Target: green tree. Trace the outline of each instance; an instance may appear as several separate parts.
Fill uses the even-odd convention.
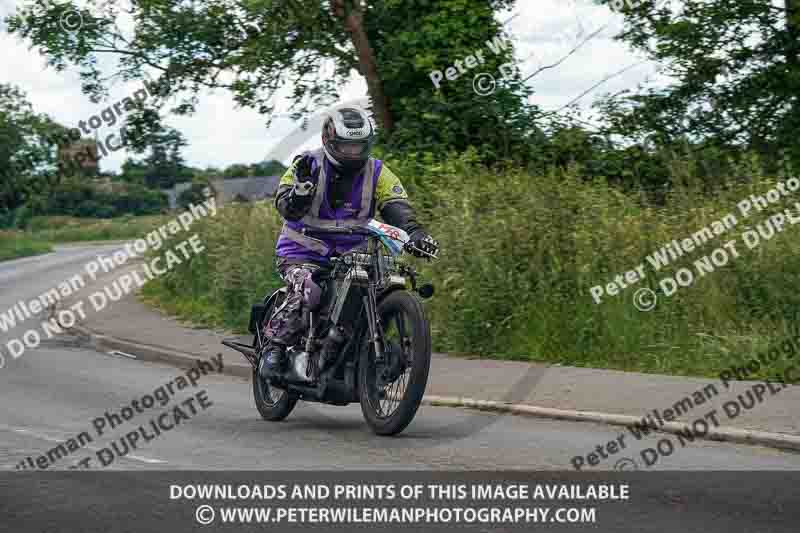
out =
[[[70,1],[62,4],[36,3],[22,7],[8,21],[10,31],[32,42],[57,69],[73,64],[80,68],[85,90],[99,98],[106,89],[100,67],[104,55],[117,56],[119,68],[114,74],[126,79],[140,79],[156,73],[160,88],[157,106],[176,96],[174,113],[192,113],[201,90],[218,87],[231,91],[237,103],[257,109],[268,122],[275,109],[274,93],[286,85],[291,87],[292,110],[301,116],[338,100],[338,90],[355,70],[366,78],[369,96],[386,145],[416,152],[462,151],[475,144],[486,162],[529,152],[535,117],[525,99],[528,93],[513,65],[513,48],[503,41],[503,29],[494,14],[513,5],[513,0],[363,0],[298,1],[294,0],[200,0],[188,3],[174,0],[141,0],[132,5],[133,32],[126,33],[115,23],[119,8],[99,0],[89,0],[84,8]],[[480,70],[500,78],[500,65],[512,62],[504,71],[508,75],[494,94],[479,98],[472,89],[473,71],[436,91],[430,77],[430,70],[444,70],[477,50],[484,50],[486,59]],[[84,26],[74,33],[59,31],[58,20],[68,9],[81,11]],[[498,52],[487,51],[486,41],[497,40]],[[334,65],[331,72],[321,75],[326,65]]]
[[[535,126],[536,109],[527,103],[531,90],[525,85],[514,60],[514,48],[501,22],[497,20],[495,14],[513,6],[514,2],[509,0],[387,0],[373,5],[367,23],[369,35],[374,42],[382,75],[387,79],[387,95],[396,116],[395,131],[385,141],[391,149],[437,154],[446,151],[464,152],[469,146],[478,147],[480,161],[489,164],[508,157],[527,158],[532,149],[531,141],[537,130]],[[495,90],[486,96],[475,94],[474,81],[478,73],[489,73],[498,81]],[[458,61],[464,70],[455,80],[442,79],[436,88],[431,76],[432,71],[444,73]],[[484,62],[471,69],[467,68],[466,57],[482,54]]]
[[[252,176],[252,170],[250,166],[245,164],[233,164],[225,168],[223,172],[223,176],[225,179],[242,178]]]
[[[10,210],[19,207],[36,195],[44,193],[60,179],[56,169],[57,146],[53,142],[52,132],[65,129],[44,115],[35,113],[25,94],[19,89],[10,85],[0,84],[0,210]]]
[[[122,165],[122,179],[134,183],[138,183],[151,188],[171,188],[175,183],[191,181],[195,172],[186,165],[180,150],[188,144],[183,135],[176,129],[163,126],[156,110],[143,108],[131,114],[126,124],[126,136],[130,140],[129,145],[134,152],[144,156],[138,159],[129,159]]]
[[[228,166],[223,171],[210,177],[217,177],[221,175],[226,179],[262,176],[282,175],[285,171],[287,167],[278,161],[272,160],[259,163],[249,164],[236,163]]]
[[[251,165],[254,176],[265,176],[282,175],[286,172],[287,167],[277,160],[270,160]]]
[[[602,0],[606,5],[621,6],[626,24],[619,38],[660,64],[662,73],[675,80],[666,87],[648,86],[605,102],[603,106],[615,132],[637,140],[650,139],[662,145],[678,142],[752,150],[764,154],[768,160],[780,160],[782,152],[796,162],[800,161],[800,145],[796,135],[800,122],[800,0],[685,0],[660,4],[657,0],[638,0],[630,2]]]

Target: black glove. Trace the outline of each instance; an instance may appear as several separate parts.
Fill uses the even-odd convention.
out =
[[[320,173],[320,169],[318,166],[312,173],[312,162],[311,157],[297,156],[293,163],[295,182],[292,192],[293,202],[298,206],[311,203],[313,199]]]
[[[424,258],[435,258],[439,250],[439,243],[429,235],[423,232],[415,232],[411,237],[410,241],[406,247],[409,253],[417,257]]]

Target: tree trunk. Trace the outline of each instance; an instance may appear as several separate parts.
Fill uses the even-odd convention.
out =
[[[383,83],[378,71],[376,60],[363,24],[363,11],[359,0],[352,1],[346,0],[334,0],[331,5],[335,15],[342,19],[346,31],[350,34],[352,42],[357,54],[361,72],[366,78],[369,94],[373,102],[375,114],[383,129],[387,133],[393,131],[394,123],[389,98],[384,92]]]

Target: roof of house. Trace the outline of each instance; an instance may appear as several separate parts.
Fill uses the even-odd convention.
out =
[[[280,176],[265,176],[263,177],[255,177],[239,178],[220,180],[215,180],[214,185],[217,189],[221,185],[222,200],[226,202],[231,201],[239,197],[249,200],[259,200],[274,195],[277,190]]]
[[[275,195],[280,181],[280,176],[261,176],[229,179],[216,178],[211,180],[213,188],[217,191],[218,198],[221,194],[221,202],[229,202],[240,198],[249,201],[256,201]],[[191,182],[176,183],[171,189],[162,190],[168,197],[170,207],[175,208],[180,194],[192,186]]]

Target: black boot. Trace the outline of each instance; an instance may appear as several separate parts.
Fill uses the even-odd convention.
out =
[[[286,361],[286,348],[283,344],[269,343],[262,353],[258,371],[261,378],[266,379],[271,375],[281,374]]]
[[[323,342],[321,353],[321,370],[325,369],[334,363],[338,357],[341,347],[347,339],[347,332],[343,329],[334,325],[330,329],[326,337]]]

